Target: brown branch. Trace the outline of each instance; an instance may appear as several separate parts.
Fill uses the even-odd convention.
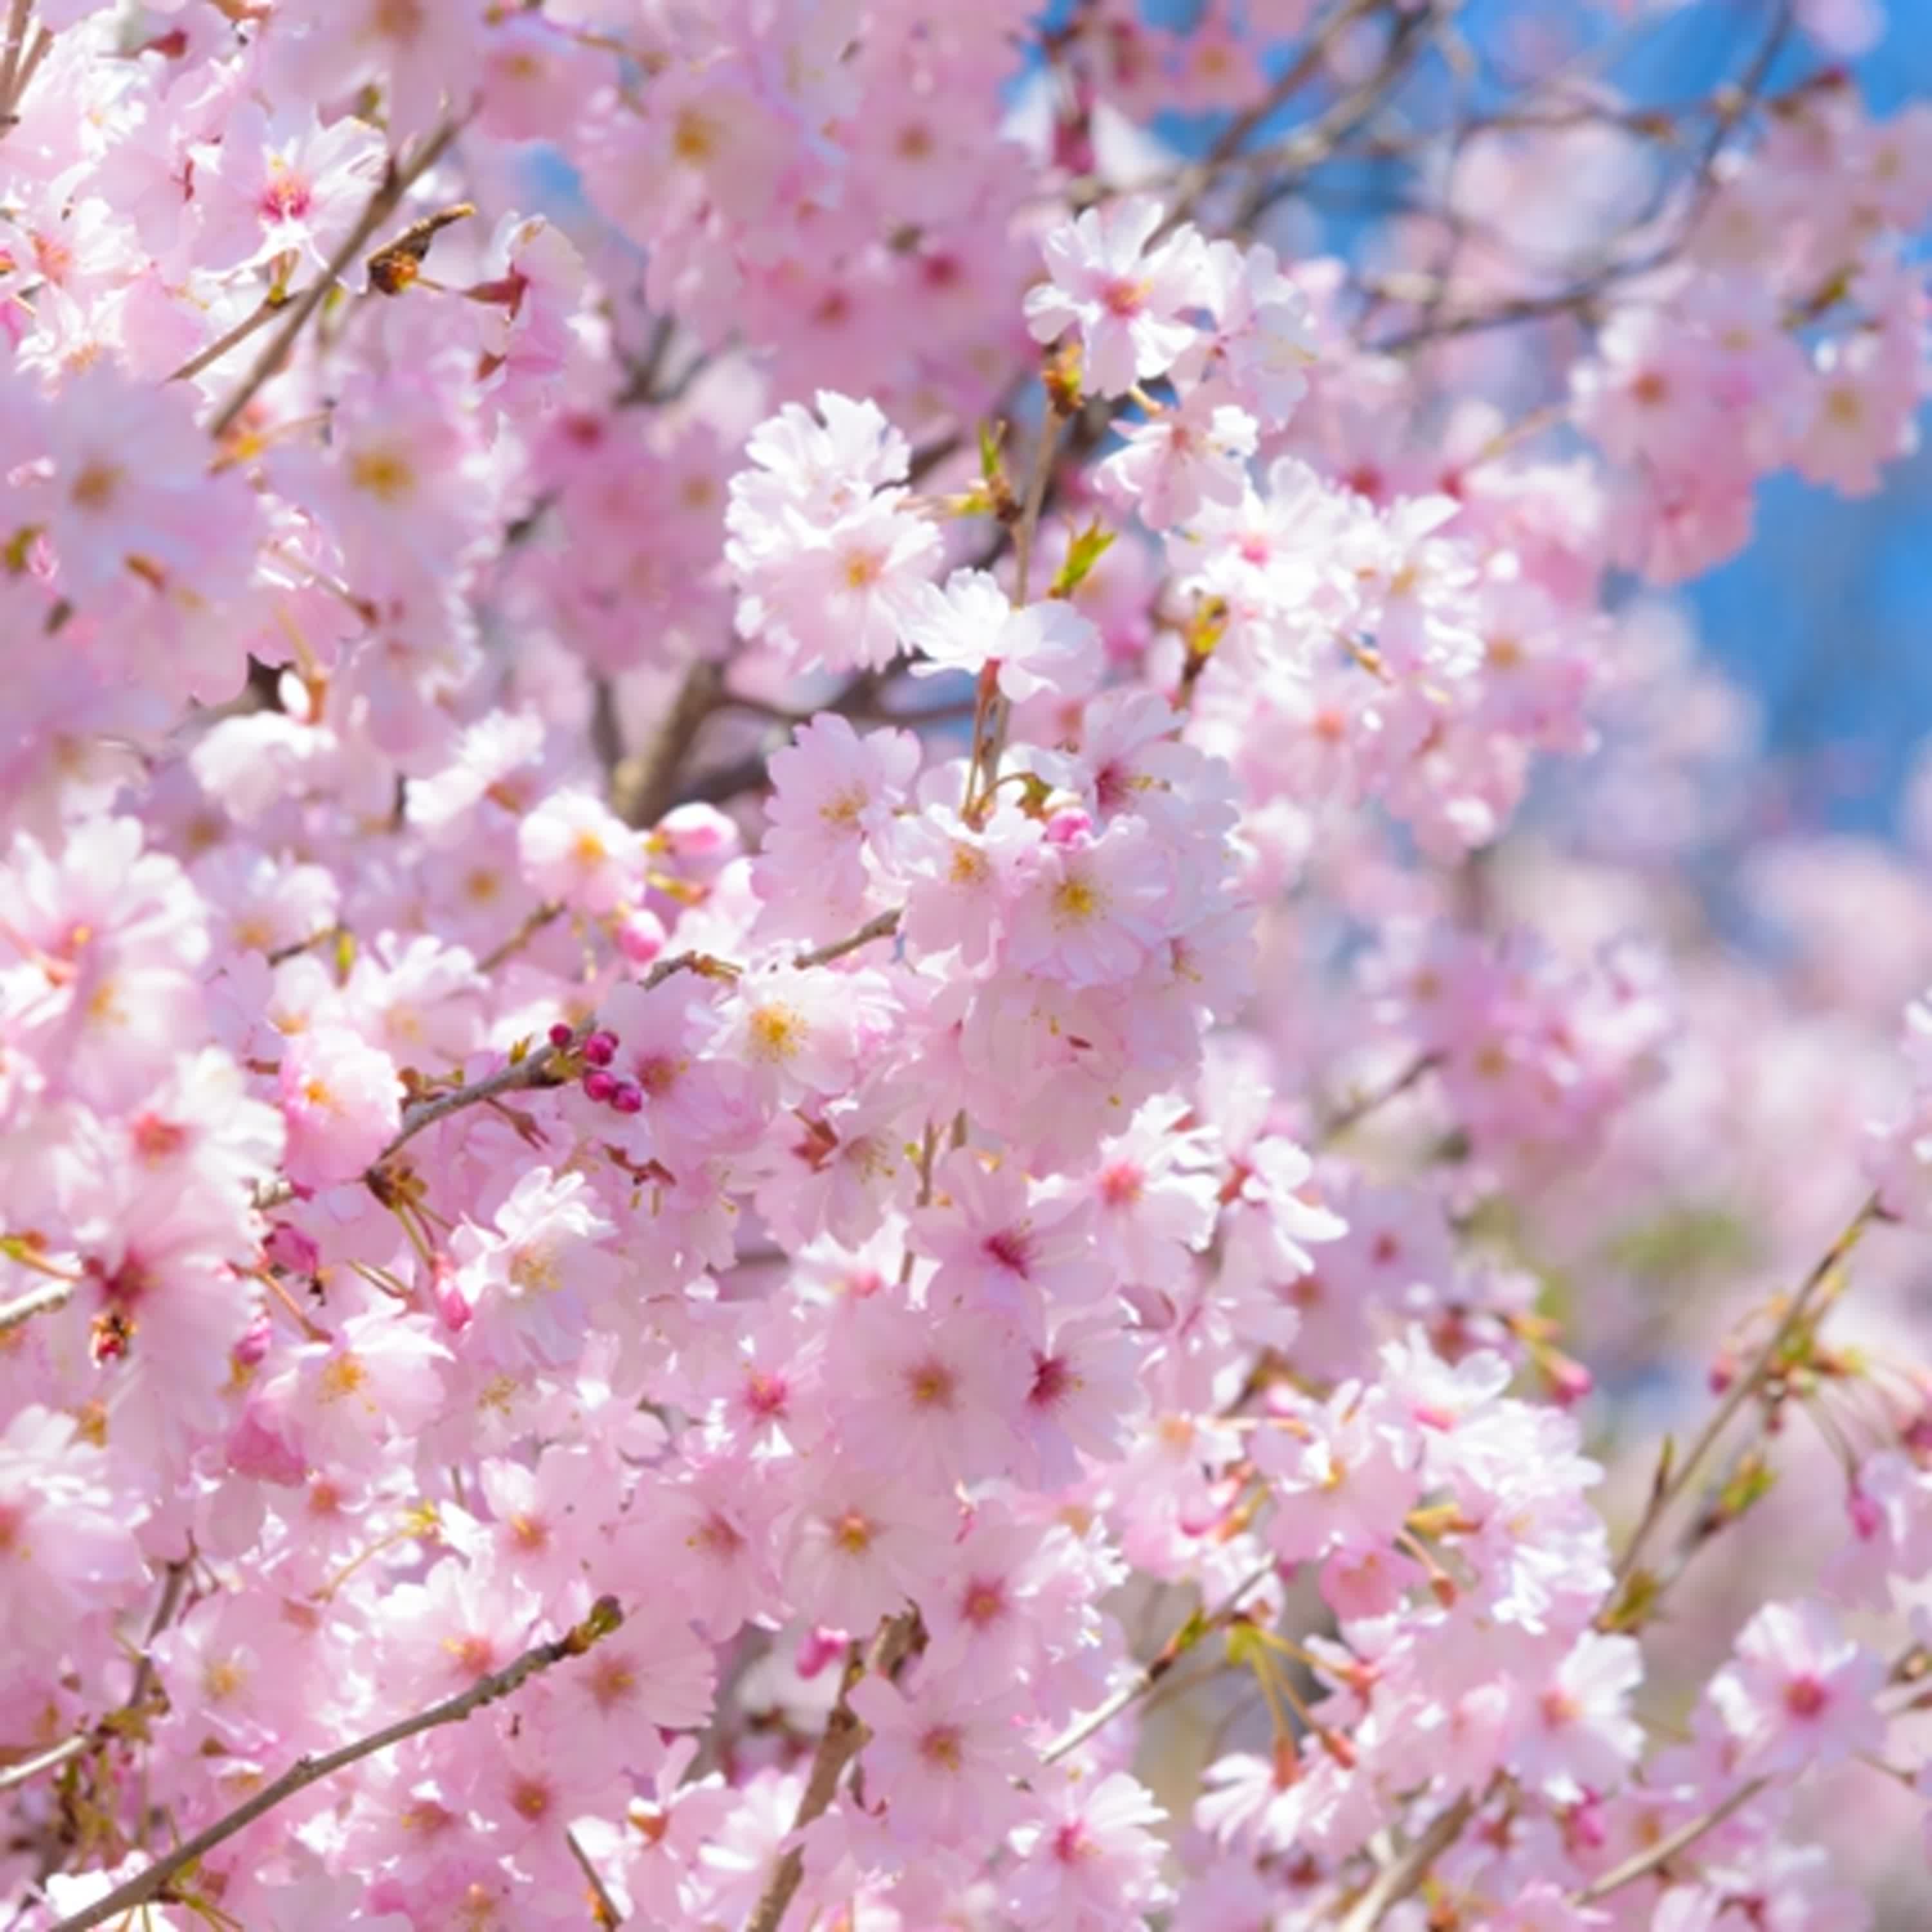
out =
[[[1347,0],[1314,34],[1300,55],[1277,77],[1260,100],[1236,117],[1215,140],[1199,165],[1198,177],[1190,190],[1184,190],[1183,206],[1192,206],[1216,171],[1238,157],[1252,135],[1315,75],[1342,36],[1374,8],[1376,0]]]
[[[192,1556],[184,1556],[166,1564],[161,1595],[149,1623],[128,1694],[116,1709],[94,1724],[35,1756],[0,1769],[0,1792],[16,1787],[62,1766],[113,1737],[124,1718],[141,1712],[155,1676],[152,1651],[155,1640],[173,1619],[185,1591]]]
[[[1805,1318],[1814,1298],[1841,1264],[1881,1210],[1875,1194],[1862,1204],[1849,1223],[1812,1268],[1746,1372],[1736,1376],[1685,1456],[1660,1474],[1648,1504],[1616,1567],[1615,1580],[1619,1587],[1628,1582],[1649,1538],[1663,1518],[1694,1480],[1700,1467],[1739,1412],[1760,1388],[1786,1345]]]
[[[1442,1811],[1408,1850],[1378,1874],[1349,1911],[1340,1932],[1375,1932],[1388,1912],[1413,1893],[1424,1881],[1435,1859],[1456,1840],[1475,1812],[1478,1802],[1465,1795]]]
[[[792,1825],[792,1842],[777,1863],[745,1925],[744,1932],[776,1932],[803,1878],[803,1850],[796,1841],[798,1833],[830,1808],[841,1779],[868,1738],[866,1726],[849,1706],[850,1693],[866,1674],[891,1676],[916,1646],[923,1636],[917,1612],[910,1610],[883,1619],[862,1660],[855,1652],[848,1661],[836,1700],[825,1724]]]
[[[615,1598],[601,1598],[585,1619],[558,1638],[533,1646],[502,1670],[485,1676],[462,1693],[319,1757],[302,1757],[280,1777],[219,1820],[79,1912],[59,1922],[51,1932],[83,1932],[164,1895],[164,1888],[208,1852],[297,1792],[362,1760],[428,1730],[462,1721],[484,1706],[513,1693],[530,1677],[567,1659],[580,1656],[622,1623],[622,1611]]]
[[[174,382],[192,379],[258,331],[292,302],[304,300],[308,292],[294,295],[272,288],[262,298],[257,308],[244,319],[174,370],[167,380]]]
[[[1363,1120],[1417,1085],[1442,1063],[1440,1054],[1424,1053],[1410,1062],[1398,1075],[1380,1087],[1358,1096],[1330,1116],[1316,1134],[1316,1147],[1325,1148],[1344,1136]]]
[[[607,1932],[613,1932],[624,1924],[623,1916],[598,1872],[573,1831],[566,1831],[565,1842],[582,1872],[595,1903],[598,1924]]]
[[[721,703],[723,674],[718,664],[701,658],[691,664],[664,718],[649,754],[642,759],[623,760],[613,774],[614,800],[620,815],[632,827],[651,826],[679,801],[679,776],[699,725]]]
[[[410,188],[439,160],[453,141],[460,124],[454,118],[446,119],[418,146],[405,164],[391,157],[382,182],[316,281],[288,304],[286,317],[246,376],[211,422],[209,432],[218,441],[226,435],[260,389],[281,368],[298,335],[344,273],[363,252],[376,233],[398,209]]]
[[[888,937],[896,932],[902,916],[900,908],[893,908],[878,914],[842,940],[797,955],[793,962],[800,970],[829,964],[880,938]]]
[[[470,1106],[492,1101],[507,1093],[560,1084],[561,1076],[554,1070],[557,1050],[547,1042],[482,1079],[438,1096],[412,1103],[404,1110],[400,1129],[365,1173],[372,1174],[418,1134],[456,1112]]]
[[[546,903],[533,910],[510,935],[477,962],[478,972],[488,974],[512,956],[538,932],[547,928],[561,916],[564,908],[554,903]]]
[[[11,0],[7,20],[4,55],[0,55],[0,130],[12,124],[19,95],[21,60],[32,0]]]
[[[1761,1776],[1747,1782],[1712,1810],[1694,1820],[1598,1878],[1574,1896],[1571,1904],[1580,1907],[1588,1906],[1662,1867],[1681,1852],[1727,1820],[1766,1788],[1770,1780]]]
[[[1712,99],[1715,123],[1691,169],[1687,210],[1670,238],[1624,262],[1607,261],[1568,287],[1540,296],[1512,298],[1484,310],[1436,318],[1371,345],[1377,353],[1400,354],[1431,343],[1568,314],[1590,320],[1607,291],[1619,284],[1640,278],[1669,265],[1688,245],[1718,185],[1717,164],[1728,137],[1760,101],[1768,73],[1792,30],[1790,0],[1780,0],[1768,31],[1738,82]],[[1660,211],[1654,206],[1620,230],[1600,250],[1606,255],[1622,238],[1647,226]],[[1439,304],[1444,291],[1438,288],[1432,301]]]
[[[0,1306],[0,1334],[22,1324],[38,1314],[62,1307],[69,1300],[78,1283],[74,1280],[50,1281]]]
[[[1242,1599],[1276,1570],[1276,1562],[1272,1558],[1229,1591],[1211,1610],[1196,1612],[1184,1622],[1158,1654],[1131,1679],[1096,1708],[1076,1721],[1041,1755],[1042,1767],[1049,1767],[1072,1753],[1120,1714],[1160,1685],[1174,1666],[1210,1634],[1226,1626]]]

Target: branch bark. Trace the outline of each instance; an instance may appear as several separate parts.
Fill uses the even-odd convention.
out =
[[[776,1932],[803,1878],[803,1852],[796,1840],[797,1833],[830,1808],[847,1768],[862,1748],[869,1733],[849,1705],[850,1692],[866,1674],[892,1676],[914,1649],[922,1634],[916,1609],[884,1619],[862,1660],[856,1654],[848,1661],[837,1697],[821,1736],[793,1824],[791,1843],[776,1865],[745,1925],[744,1932]]]
[[[1757,1392],[1778,1358],[1805,1318],[1816,1294],[1848,1256],[1880,1210],[1875,1194],[1864,1202],[1843,1231],[1813,1267],[1747,1370],[1736,1377],[1689,1450],[1666,1478],[1654,1486],[1651,1498],[1617,1564],[1614,1576],[1619,1587],[1628,1582],[1648,1540],[1664,1516],[1694,1480],[1702,1463],[1748,1401]]]
[[[216,1847],[299,1791],[366,1757],[428,1730],[464,1720],[478,1709],[515,1691],[529,1678],[568,1658],[580,1656],[620,1624],[622,1614],[614,1598],[602,1598],[584,1621],[557,1638],[530,1648],[503,1670],[483,1678],[468,1690],[320,1757],[299,1759],[286,1772],[217,1822],[82,1910],[58,1922],[51,1932],[84,1932],[158,1898],[173,1880]]]
[[[453,142],[460,124],[452,118],[444,121],[417,148],[406,163],[400,164],[392,156],[385,177],[357,221],[315,281],[289,304],[284,321],[262,350],[248,374],[211,422],[208,431],[218,441],[225,436],[261,388],[279,370],[299,333],[346,269],[362,254],[380,229],[395,212],[411,187],[433,166]]]

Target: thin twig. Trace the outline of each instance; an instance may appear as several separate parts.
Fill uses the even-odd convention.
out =
[[[562,915],[564,908],[555,903],[545,903],[530,913],[510,935],[478,961],[477,969],[480,974],[489,974],[519,950],[539,932],[548,927]]]
[[[1580,1907],[1591,1904],[1664,1865],[1676,1855],[1726,1821],[1765,1789],[1770,1780],[1761,1776],[1746,1783],[1713,1810],[1694,1820],[1602,1875],[1574,1895],[1572,1904]]]
[[[606,1885],[573,1831],[566,1831],[566,1845],[584,1874],[595,1900],[600,1924],[607,1929],[622,1927],[625,1921]]]
[[[491,1101],[507,1093],[560,1084],[554,1067],[557,1051],[547,1042],[484,1078],[446,1094],[412,1103],[404,1109],[400,1128],[368,1171],[371,1174],[417,1135],[453,1114],[467,1107]]]
[[[170,382],[188,380],[199,374],[286,309],[291,303],[304,299],[308,291],[293,295],[272,289],[248,316],[173,370],[167,380]]]
[[[1440,1813],[1424,1833],[1394,1862],[1383,1869],[1351,1910],[1340,1932],[1374,1932],[1388,1912],[1407,1898],[1422,1883],[1435,1859],[1454,1841],[1474,1814],[1477,1801],[1466,1795]]]
[[[1653,1489],[1651,1498],[1617,1564],[1614,1579],[1619,1587],[1628,1582],[1656,1526],[1695,1479],[1699,1468],[1744,1406],[1755,1395],[1786,1344],[1803,1322],[1817,1292],[1842,1263],[1879,1213],[1879,1201],[1874,1194],[1863,1203],[1848,1224],[1813,1267],[1747,1370],[1735,1378],[1688,1452]]]
[[[399,164],[392,156],[383,178],[353,227],[334,252],[317,280],[289,304],[286,317],[249,372],[208,424],[211,435],[220,441],[235,424],[259,390],[280,370],[300,332],[344,272],[363,252],[379,229],[393,215],[411,187],[438,161],[456,136],[460,122],[446,118],[415,151],[406,164]]]
[[[1276,1570],[1276,1562],[1273,1558],[1247,1576],[1208,1611],[1190,1617],[1149,1663],[1104,1702],[1075,1723],[1041,1755],[1042,1766],[1050,1766],[1068,1756],[1138,1700],[1149,1694],[1162,1682],[1174,1664],[1208,1636],[1225,1625],[1242,1600]]]
[[[64,1306],[79,1284],[74,1280],[50,1281],[0,1306],[0,1334],[8,1331],[38,1315]]]
[[[1370,1115],[1414,1088],[1442,1063],[1441,1054],[1426,1052],[1410,1062],[1397,1076],[1379,1087],[1355,1097],[1329,1117],[1316,1135],[1316,1146],[1325,1148],[1340,1139]]]
[[[797,955],[792,963],[800,970],[828,964],[880,939],[896,933],[902,916],[900,908],[893,908],[875,916],[841,940]]]
[[[152,1652],[155,1640],[173,1619],[184,1591],[191,1564],[191,1556],[184,1556],[166,1564],[161,1595],[148,1625],[128,1695],[113,1713],[35,1756],[0,1769],[0,1792],[15,1788],[64,1764],[111,1737],[117,1728],[117,1720],[142,1709],[155,1676]]]
[[[1191,208],[1218,170],[1238,157],[1250,136],[1318,72],[1342,36],[1372,9],[1376,0],[1347,0],[1312,36],[1300,56],[1276,78],[1259,100],[1235,117],[1211,145],[1181,194],[1181,206]]]
[[[533,1646],[502,1670],[484,1677],[464,1692],[320,1757],[299,1759],[283,1774],[219,1820],[82,1910],[58,1922],[51,1932],[82,1932],[127,1913],[160,1896],[173,1879],[194,1865],[210,1851],[296,1793],[357,1762],[428,1730],[462,1721],[484,1706],[514,1692],[527,1678],[567,1659],[580,1656],[622,1623],[622,1612],[615,1598],[601,1598],[585,1620],[558,1638]]]
[[[1794,25],[1790,0],[1780,0],[1768,32],[1736,85],[1732,106],[1716,111],[1713,128],[1693,166],[1685,212],[1669,238],[1623,262],[1606,262],[1565,288],[1542,295],[1509,298],[1486,309],[1446,317],[1436,317],[1370,345],[1376,353],[1400,354],[1431,343],[1570,314],[1588,320],[1612,286],[1646,275],[1670,264],[1689,244],[1718,186],[1717,166],[1727,139],[1759,102],[1768,75]],[[1648,224],[1658,211],[1652,209],[1622,229],[1601,252]],[[1444,292],[1439,288],[1432,300],[1438,304]]]

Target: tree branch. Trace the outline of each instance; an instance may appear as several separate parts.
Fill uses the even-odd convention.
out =
[[[612,776],[618,814],[634,828],[652,826],[678,801],[678,778],[700,724],[718,706],[722,691],[722,672],[718,664],[702,658],[690,664],[646,758],[620,764]]]
[[[1681,1852],[1728,1820],[1765,1789],[1770,1780],[1761,1776],[1746,1783],[1716,1808],[1694,1820],[1601,1876],[1574,1895],[1571,1903],[1580,1907],[1591,1904],[1664,1865]]]
[[[892,1676],[922,1640],[923,1634],[917,1611],[913,1609],[883,1619],[862,1660],[855,1652],[846,1666],[838,1696],[827,1718],[794,1816],[789,1846],[776,1866],[745,1926],[743,1932],[776,1932],[803,1878],[803,1851],[796,1841],[798,1832],[830,1808],[844,1770],[862,1748],[869,1733],[849,1704],[849,1693],[866,1674]]]
[[[1051,1766],[1068,1756],[1162,1682],[1172,1667],[1208,1635],[1226,1625],[1242,1599],[1276,1570],[1276,1563],[1272,1558],[1230,1591],[1211,1610],[1191,1616],[1152,1660],[1126,1684],[1070,1727],[1041,1755],[1042,1767]]]
[[[1617,1564],[1614,1576],[1617,1586],[1625,1586],[1635,1570],[1647,1542],[1666,1514],[1694,1480],[1699,1468],[1745,1403],[1756,1393],[1779,1356],[1804,1318],[1816,1295],[1850,1254],[1866,1229],[1880,1214],[1876,1193],[1863,1203],[1850,1222],[1813,1267],[1746,1372],[1736,1377],[1689,1450],[1653,1487],[1651,1498]]]
[[[624,1924],[623,1916],[598,1872],[573,1831],[566,1831],[566,1840],[568,1848],[584,1874],[595,1904],[598,1924],[608,1932],[613,1932]]]
[[[39,1314],[64,1306],[78,1284],[73,1281],[56,1280],[31,1290],[0,1306],[0,1334],[8,1331]]]
[[[398,208],[411,187],[438,161],[454,139],[460,123],[447,118],[418,146],[406,164],[399,164],[392,155],[383,179],[358,220],[314,284],[289,304],[286,317],[246,376],[210,422],[209,432],[218,441],[226,435],[260,389],[278,372],[302,328],[344,272]]]
[[[826,964],[853,952],[876,940],[891,935],[896,932],[902,916],[901,909],[895,908],[877,915],[843,939],[796,956],[793,963],[800,970]]]
[[[1417,1085],[1442,1063],[1440,1054],[1426,1053],[1413,1060],[1396,1076],[1381,1087],[1358,1095],[1333,1113],[1321,1127],[1316,1136],[1317,1148],[1326,1148],[1344,1136],[1363,1120]]]
[[[1400,1857],[1382,1870],[1351,1909],[1340,1932],[1374,1932],[1388,1912],[1407,1898],[1422,1883],[1434,1861],[1460,1834],[1477,1809],[1477,1801],[1466,1795],[1443,1810]]]
[[[622,1612],[615,1598],[601,1598],[585,1619],[560,1637],[532,1647],[502,1670],[482,1678],[465,1691],[318,1758],[300,1758],[287,1772],[224,1817],[82,1910],[58,1922],[51,1932],[82,1932],[160,1898],[171,1881],[213,1850],[292,1796],[358,1761],[430,1729],[462,1721],[483,1707],[514,1692],[529,1678],[567,1659],[580,1656],[622,1623]]]

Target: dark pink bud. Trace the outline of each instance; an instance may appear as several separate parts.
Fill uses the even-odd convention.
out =
[[[264,1245],[266,1256],[272,1264],[296,1274],[314,1275],[320,1266],[320,1248],[312,1237],[302,1230],[286,1223],[277,1223],[272,1229]]]
[[[227,1466],[235,1473],[282,1486],[296,1486],[303,1481],[307,1468],[302,1453],[273,1426],[258,1405],[250,1404],[231,1432],[226,1446]]]
[[[616,1036],[606,1030],[599,1030],[587,1035],[580,1049],[584,1060],[592,1067],[606,1067],[614,1057],[619,1042]]]
[[[591,1100],[600,1103],[608,1102],[616,1089],[619,1083],[615,1077],[599,1068],[594,1068],[584,1076],[582,1084],[584,1092]]]
[[[644,1103],[644,1094],[641,1088],[634,1083],[626,1081],[619,1082],[610,1097],[610,1105],[619,1112],[633,1115],[640,1112]]]
[[[633,964],[647,965],[662,955],[667,937],[662,922],[646,908],[635,908],[624,915],[616,928],[615,938],[619,949]]]
[[[258,1312],[232,1351],[235,1360],[242,1366],[251,1368],[260,1364],[268,1354],[272,1339],[272,1324],[266,1310]]]
[[[795,1666],[801,1678],[809,1681],[832,1663],[844,1656],[849,1640],[844,1632],[822,1626],[815,1627],[801,1640],[795,1660]]]
[[[1849,1492],[1847,1501],[1848,1513],[1854,1532],[1861,1541],[1870,1541],[1879,1534],[1883,1523],[1883,1514],[1877,1504],[1862,1490],[1854,1486]]]
[[[574,1037],[573,1028],[566,1023],[560,1022],[550,1027],[548,1036],[550,1045],[559,1051],[568,1049]]]
[[[1589,1370],[1581,1364],[1553,1351],[1546,1354],[1543,1364],[1553,1400],[1565,1408],[1582,1400],[1592,1392],[1594,1380]]]
[[[431,1292],[439,1314],[446,1328],[452,1332],[461,1332],[473,1318],[473,1306],[458,1282],[454,1264],[447,1255],[436,1256],[432,1273]]]

